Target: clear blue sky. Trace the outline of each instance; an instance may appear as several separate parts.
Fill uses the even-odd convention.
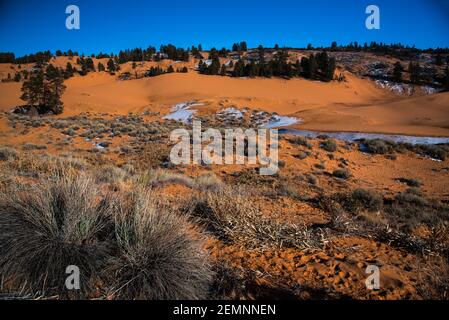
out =
[[[421,48],[438,47],[449,47],[449,0],[306,0],[243,0],[231,1],[129,0],[125,1],[105,0],[0,0],[0,51],[13,51],[17,56],[42,50],[71,49],[82,53],[115,52],[126,48],[154,46],[171,43],[183,47],[201,43],[204,48],[230,46],[234,42],[246,40],[251,48],[260,44],[271,46],[275,44],[297,47],[305,46],[309,43],[328,46],[334,40],[343,44],[353,41],[361,43],[373,41],[390,43],[400,42]],[[368,31],[365,27],[365,7],[370,4],[379,5],[381,12],[381,30]],[[65,7],[71,4],[79,5],[81,13],[81,30],[70,31],[65,28]]]

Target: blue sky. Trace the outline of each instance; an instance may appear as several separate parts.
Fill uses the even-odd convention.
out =
[[[246,0],[230,1],[130,0],[126,1],[106,0],[13,0],[0,0],[0,51],[13,51],[17,56],[42,50],[70,49],[87,54],[102,52],[117,52],[121,49],[171,43],[183,47],[201,43],[204,48],[230,46],[234,42],[246,40],[251,48],[260,44],[271,46],[275,44],[297,47],[303,47],[309,43],[328,46],[334,40],[339,43],[376,41],[389,43],[400,42],[421,48],[436,47],[449,47],[449,0],[317,0]],[[365,8],[371,4],[379,5],[381,12],[381,30],[366,30],[365,25]],[[81,29],[69,31],[65,27],[65,8],[71,4],[79,5],[81,13]]]

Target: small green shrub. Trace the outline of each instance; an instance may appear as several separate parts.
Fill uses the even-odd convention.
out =
[[[420,187],[422,184],[420,180],[416,179],[402,178],[400,178],[396,180],[400,181],[398,182],[405,183],[407,186],[412,187]]]
[[[333,139],[328,139],[324,141],[320,144],[321,148],[329,152],[333,152],[337,151],[338,147],[336,141]]]
[[[349,205],[350,211],[355,212],[358,210],[362,209],[366,210],[370,212],[377,212],[381,210],[383,203],[383,197],[379,194],[373,191],[369,190],[361,189],[360,188],[354,190],[351,194],[350,207]]]
[[[313,146],[309,140],[305,137],[299,136],[295,136],[287,139],[292,144],[307,147],[305,148],[312,149],[313,147]]]
[[[351,177],[351,174],[349,170],[345,169],[337,169],[333,171],[333,176],[340,179],[347,180]]]

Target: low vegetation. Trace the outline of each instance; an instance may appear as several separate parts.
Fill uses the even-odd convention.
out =
[[[444,161],[447,157],[449,153],[449,144],[431,145],[414,145],[406,143],[395,143],[390,141],[379,139],[375,139],[373,140],[361,140],[361,150],[373,154],[380,154],[384,155],[387,154],[389,155],[395,153],[404,153],[405,151],[409,151],[438,160]]]
[[[24,285],[32,292],[41,290],[44,295],[58,294],[63,295],[68,294],[65,290],[66,268],[72,265],[79,267],[81,278],[81,287],[85,295],[91,288],[91,278],[99,273],[110,251],[110,243],[108,242],[107,231],[110,226],[106,219],[111,205],[106,201],[98,202],[96,198],[98,193],[92,181],[86,177],[75,178],[68,176],[62,176],[40,184],[28,190],[6,190],[0,196],[0,272],[4,278],[9,279],[20,287]]]
[[[213,275],[205,252],[202,233],[191,226],[186,217],[158,205],[156,198],[151,192],[138,188],[131,195],[121,192],[112,194],[100,192],[100,188],[90,176],[66,171],[43,180],[38,185],[14,190],[7,188],[0,193],[0,273],[4,282],[8,284],[10,291],[35,293],[40,291],[43,296],[57,295],[61,298],[95,297],[94,283],[102,282],[102,295],[112,298],[143,299],[201,299],[207,296]],[[68,291],[65,286],[67,266],[78,266],[81,275],[80,291]]]
[[[334,177],[344,180],[348,180],[352,175],[349,170],[345,169],[338,169],[334,170],[333,173],[332,173]]]
[[[258,208],[248,198],[241,195],[242,190],[234,190],[228,186],[214,191],[204,192],[189,205],[192,215],[199,218],[206,227],[224,241],[229,242],[243,244],[252,248],[271,247],[316,248],[320,246],[320,239],[305,227],[287,223],[282,223],[275,220],[263,217]]]
[[[337,151],[338,147],[336,141],[333,139],[328,139],[324,141],[320,144],[321,148],[329,152],[333,152]]]
[[[207,297],[213,274],[209,267],[207,254],[203,248],[203,239],[194,233],[185,217],[158,205],[154,195],[147,191],[134,193],[130,199],[123,199],[115,216],[115,237],[121,254],[110,259],[107,269],[111,284],[108,294],[120,299],[180,300],[203,299]]]

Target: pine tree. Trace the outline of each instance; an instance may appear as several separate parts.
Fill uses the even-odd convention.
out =
[[[89,57],[90,58],[85,59],[84,62],[85,60],[85,65],[88,72],[91,71],[95,72],[95,68],[94,64],[93,59]]]
[[[211,65],[208,68],[208,74],[213,75],[218,75],[220,71],[220,62],[218,56],[219,55],[217,55],[213,57]]]
[[[309,62],[309,69],[310,79],[316,79],[317,69],[318,71],[318,64],[315,55],[312,54],[310,57]]]
[[[105,69],[104,65],[100,62],[99,61],[97,68],[99,72],[104,72],[105,70]]]
[[[253,60],[251,63],[247,65],[247,72],[245,72],[249,77],[253,78],[257,76],[258,76],[258,71],[257,66]]]
[[[81,76],[83,76],[87,75],[88,71],[89,71],[87,67],[86,61],[83,57],[80,61],[81,67],[81,71],[79,72]]]
[[[205,63],[201,60],[199,61],[198,70],[200,74],[205,74],[207,69],[207,67],[206,63]]]
[[[16,82],[20,82],[21,80],[21,76],[20,72],[16,72],[14,77],[14,81]]]
[[[301,61],[301,66],[304,73],[304,77],[308,79],[316,79],[316,75],[318,67],[317,61],[315,57],[316,56],[312,54],[308,57],[310,58],[303,57]]]
[[[224,63],[221,67],[220,74],[222,76],[226,76],[227,72],[227,69]]]
[[[325,73],[325,81],[332,81],[334,78],[335,71],[336,69],[336,61],[334,57],[330,57],[328,63],[328,67]]]
[[[40,113],[45,113],[52,112],[55,114],[59,114],[63,112],[63,104],[61,100],[62,95],[65,90],[64,82],[64,78],[61,71],[50,64],[49,64],[44,72],[42,68],[30,75],[29,79],[25,81],[22,86],[22,94],[21,99],[27,101],[28,105],[35,106],[37,107]]]
[[[239,59],[235,64],[234,68],[234,72],[233,73],[234,77],[243,77],[245,73],[245,62],[241,59]]]
[[[304,77],[310,79],[310,62],[309,58],[305,57],[302,57],[300,64],[301,66],[301,75],[302,73]]]
[[[239,59],[236,63],[234,67],[234,70],[233,75],[236,77],[243,77],[244,75],[245,64],[243,60],[241,59]]]
[[[449,66],[447,66],[445,70],[445,77],[443,89],[445,91],[449,91]]]
[[[73,76],[75,71],[72,66],[70,62],[67,62],[66,68],[64,74],[64,78],[67,79],[68,79]]]
[[[63,103],[61,99],[62,95],[66,88],[64,84],[64,79],[62,74],[60,70],[49,64],[46,69],[45,74],[44,88],[47,87],[46,89],[48,92],[44,105],[47,109],[43,112],[52,112],[55,114],[61,114],[63,111]]]
[[[393,80],[396,82],[402,82],[403,78],[402,79],[402,74],[404,70],[401,63],[399,61],[394,64],[393,75]]]
[[[421,75],[421,68],[418,62],[414,63],[415,62],[410,62],[409,67],[410,79],[411,83],[415,84],[419,84],[420,83]]]
[[[42,69],[40,69],[30,75],[29,79],[23,83],[21,90],[22,94],[20,98],[28,103],[28,105],[37,106],[44,104],[44,73]]]
[[[111,57],[108,61],[107,65],[108,69],[108,70],[110,73],[114,73],[117,70],[116,67],[114,60]]]

